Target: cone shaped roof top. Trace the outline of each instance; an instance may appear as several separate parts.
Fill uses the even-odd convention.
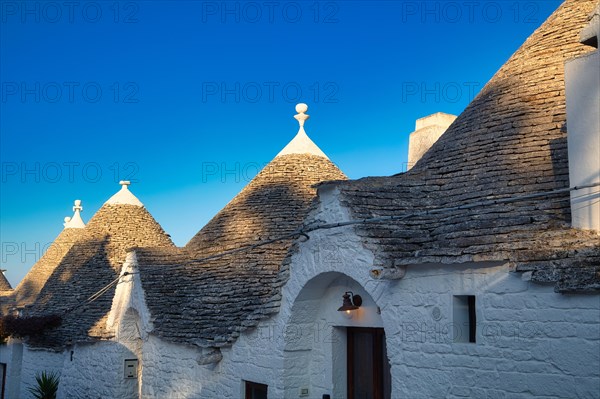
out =
[[[299,113],[293,117],[299,122],[299,130],[296,136],[279,152],[278,156],[293,154],[309,154],[323,157],[329,159],[317,145],[309,138],[304,129],[304,123],[310,116],[305,112],[308,110],[308,106],[303,103],[296,104],[296,112]]]
[[[4,270],[0,270],[0,291],[7,291],[12,290],[12,287],[4,275]]]
[[[119,183],[121,186],[121,190],[114,195],[105,202],[105,204],[118,205],[116,204],[127,205],[131,205],[143,207],[143,203],[134,195],[129,191],[128,186],[131,184],[130,181],[120,181]]]
[[[51,313],[64,314],[61,326],[29,342],[32,346],[49,347],[60,347],[71,341],[75,342],[112,336],[112,332],[106,324],[106,318],[111,306],[114,288],[107,291],[105,295],[91,305],[84,307],[85,311],[69,312],[80,304],[80,298],[89,298],[116,278],[126,258],[127,252],[136,247],[150,247],[175,248],[170,237],[142,204],[127,188],[129,182],[123,181],[120,190],[107,201],[89,220],[84,229],[65,228],[55,242],[56,250],[50,251],[34,267],[25,278],[30,282],[23,285],[21,296],[14,295],[19,304],[32,304],[27,310],[27,315],[41,315]]]
[[[293,237],[275,241],[268,245],[249,249],[241,253],[216,257],[208,262],[197,263],[198,259],[232,250],[294,232],[302,225],[316,196],[315,184],[332,180],[346,180],[345,176],[306,135],[302,126],[308,118],[306,104],[299,104],[296,108],[300,128],[295,138],[273,159],[219,212],[192,238],[180,254],[173,254],[164,249],[158,251],[143,249],[137,251],[140,275],[144,285],[146,300],[151,314],[169,314],[173,316],[155,320],[153,325],[156,333],[168,340],[204,345],[220,346],[235,341],[239,331],[257,323],[278,308],[278,300],[281,275],[279,271],[294,241]],[[186,264],[190,267],[175,268],[167,279],[163,271],[168,264]],[[208,303],[208,298],[218,296],[220,301],[219,309]],[[172,289],[173,280],[177,281],[177,295],[163,295]],[[251,301],[240,301],[240,297],[251,298]],[[194,311],[193,319],[184,315]],[[221,309],[227,309],[226,315]]]
[[[308,106],[302,103],[295,106],[298,114],[293,117],[299,122],[299,131],[283,150],[234,197],[185,247],[197,250],[211,251],[215,248],[234,247],[239,242],[246,241],[250,242],[265,237],[273,236],[297,228],[308,211],[308,206],[316,194],[315,184],[330,180],[345,180],[346,176],[329,159],[306,134],[303,127],[305,122],[309,117],[306,113]]]
[[[101,234],[109,233],[112,238],[120,237],[117,241],[124,246],[120,249],[125,253],[128,248],[127,245],[136,246],[138,242],[143,245],[150,246],[173,246],[172,242],[167,234],[140,201],[128,188],[131,183],[128,181],[120,181],[121,189],[106,201],[102,207],[92,216],[88,222],[86,229],[92,234]],[[124,242],[130,242],[130,244],[125,245]]]
[[[13,295],[11,299],[14,306],[21,307],[32,304],[37,298],[49,278],[73,246],[80,240],[84,239],[86,233],[85,224],[82,219],[80,214],[83,209],[81,200],[75,200],[73,208],[74,213],[73,217],[64,217],[64,228],[47,249],[43,255],[32,267],[23,279],[16,287]]]
[[[596,233],[570,228],[569,173],[567,140],[569,125],[566,114],[565,81],[565,61],[594,52],[590,48],[579,43],[580,33],[588,22],[588,16],[598,4],[598,0],[566,0],[525,42],[498,71],[449,128],[409,172],[390,177],[370,177],[336,185],[353,218],[375,215],[382,217],[475,203],[493,198],[517,198],[524,195],[563,189],[562,193],[555,193],[552,199],[542,199],[477,207],[465,207],[444,217],[434,213],[415,221],[400,220],[385,225],[385,229],[376,224],[364,225],[359,228],[365,247],[374,248],[374,264],[395,266],[423,264],[431,262],[450,265],[501,259],[509,260],[517,272],[532,272],[530,281],[545,284],[555,283],[555,292],[591,291],[600,288],[600,277],[595,271],[600,248]]]

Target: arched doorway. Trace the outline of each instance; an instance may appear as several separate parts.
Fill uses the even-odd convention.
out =
[[[391,394],[390,371],[385,342],[385,332],[378,306],[365,289],[351,277],[337,272],[325,272],[309,280],[300,291],[291,307],[291,315],[285,329],[284,364],[284,393],[286,398],[308,397],[328,398],[371,399],[389,399]],[[347,312],[337,310],[342,304],[343,294],[349,292],[362,298],[362,303],[358,309]]]

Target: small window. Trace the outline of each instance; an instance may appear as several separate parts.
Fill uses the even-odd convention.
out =
[[[472,343],[476,343],[476,303],[475,296],[471,295],[462,295],[453,297],[453,338],[454,342]]]
[[[264,384],[257,383],[249,381],[245,381],[245,399],[267,399],[268,386]]]

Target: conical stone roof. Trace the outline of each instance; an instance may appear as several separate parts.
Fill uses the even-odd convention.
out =
[[[183,342],[205,346],[222,346],[232,343],[241,331],[256,325],[261,320],[279,309],[280,288],[286,278],[279,272],[293,241],[293,237],[241,252],[198,262],[202,258],[263,241],[273,239],[295,231],[301,226],[316,196],[315,184],[330,180],[346,180],[345,176],[307,136],[302,126],[307,118],[305,105],[301,104],[296,107],[300,130],[284,151],[280,153],[181,250],[143,248],[136,251],[146,301],[153,317],[154,333],[170,341]],[[177,295],[166,295],[176,281]]]
[[[46,283],[48,279],[75,243],[83,236],[85,225],[80,215],[82,209],[80,200],[76,200],[73,208],[74,216],[65,218],[64,228],[47,249],[39,260],[33,266],[11,294],[4,297],[2,309],[5,314],[12,307],[20,308],[31,305],[37,298],[41,290]]]
[[[314,185],[324,181],[337,180],[346,180],[346,177],[313,142],[304,131],[304,122],[309,116],[305,114],[307,107],[300,103],[296,108],[299,113],[296,117],[300,123],[299,131],[292,141],[231,201],[203,228],[190,241],[186,246],[186,250],[195,251],[207,254],[233,248],[237,246],[271,238],[288,233],[298,228],[307,214],[310,204],[316,196]]]
[[[31,305],[36,299],[41,290],[49,278],[68,252],[78,240],[82,238],[84,233],[83,229],[73,228],[65,228],[60,233],[42,256],[34,265],[23,279],[17,286],[13,295],[16,306],[21,307]]]
[[[409,172],[392,177],[368,178],[339,184],[342,201],[348,204],[355,219],[423,213],[401,221],[362,225],[355,229],[376,255],[377,266],[384,268],[411,264],[472,262],[477,261],[508,261],[515,270],[532,272],[532,280],[542,283],[556,283],[555,289],[562,292],[600,289],[600,275],[597,271],[597,260],[600,254],[597,234],[570,228],[570,204],[568,192],[536,199],[451,210],[442,213],[426,214],[422,211],[445,209],[493,199],[509,198],[569,188],[564,66],[566,60],[595,50],[580,43],[579,35],[598,1],[592,0],[567,0],[538,28],[500,69],[441,137]]]
[[[327,158],[310,154],[288,154],[278,156],[274,159],[186,245],[186,249],[206,253],[229,249],[252,242],[269,239],[292,231],[299,227],[307,213],[310,205],[316,194],[315,184],[329,180],[342,180],[347,177]]]
[[[0,291],[11,291],[12,289],[11,285],[10,284],[2,272],[0,272]]]
[[[113,332],[106,329],[106,319],[111,306],[115,290],[114,286],[92,303],[86,304],[86,300],[117,278],[128,251],[138,246],[174,248],[169,236],[134,195],[130,193],[126,195],[130,202],[124,203],[105,203],[88,222],[83,234],[66,253],[47,280],[37,299],[27,314],[34,315],[58,314],[63,317],[62,325],[38,338],[30,340],[30,344],[48,347],[65,345],[70,342],[78,342],[111,337]]]

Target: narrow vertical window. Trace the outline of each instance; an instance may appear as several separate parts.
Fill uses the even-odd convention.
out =
[[[476,328],[477,324],[476,319],[476,297],[473,295],[461,295],[453,297],[453,338],[454,342],[475,343],[477,332]]]
[[[469,342],[474,343],[476,342],[476,315],[475,300],[475,296],[467,296],[468,303],[469,321]]]

